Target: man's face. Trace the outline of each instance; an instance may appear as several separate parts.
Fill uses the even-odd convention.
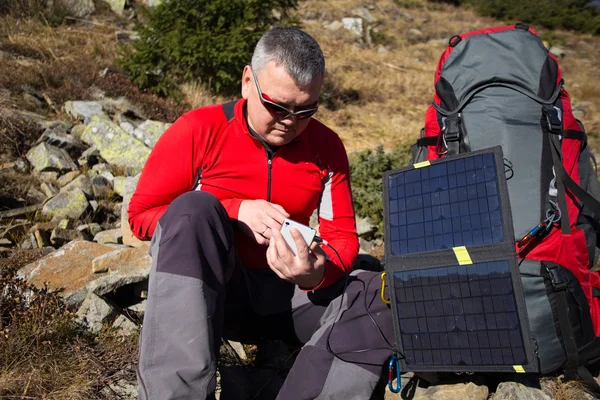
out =
[[[248,122],[251,128],[261,136],[268,144],[278,146],[287,144],[300,134],[308,125],[310,118],[300,119],[291,115],[281,119],[274,116],[263,106],[250,66],[246,66],[243,73],[242,82],[242,95],[247,101]],[[320,94],[323,78],[318,76],[306,86],[298,87],[292,77],[288,74],[283,66],[277,66],[274,61],[269,64],[255,75],[264,97],[292,111],[296,112],[301,110],[314,108],[317,104]]]

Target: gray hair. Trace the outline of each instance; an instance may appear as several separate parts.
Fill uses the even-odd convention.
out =
[[[307,85],[314,79],[319,76],[323,76],[325,71],[325,63],[324,56],[320,47],[316,40],[306,33],[296,28],[275,27],[267,32],[261,37],[256,46],[252,57],[251,64],[252,69],[257,75],[269,62],[274,61],[278,66],[283,65],[287,72],[294,80],[299,85]]]

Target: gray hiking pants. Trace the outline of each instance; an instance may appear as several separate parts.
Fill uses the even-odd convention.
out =
[[[138,370],[139,398],[145,400],[190,399],[214,399],[220,339],[229,329],[246,334],[287,340],[291,338],[304,345],[297,358],[279,394],[278,399],[369,399],[392,352],[382,335],[393,344],[393,330],[390,310],[379,297],[380,279],[375,272],[354,271],[346,280],[327,288],[307,293],[280,279],[269,270],[253,270],[242,268],[236,256],[232,223],[220,202],[213,196],[204,192],[189,192],[177,198],[160,219],[151,244],[152,266],[149,281],[148,297],[141,338]],[[367,308],[381,330],[381,335],[367,312]],[[352,353],[364,349],[374,350]]]

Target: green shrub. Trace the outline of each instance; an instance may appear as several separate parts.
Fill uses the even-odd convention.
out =
[[[444,2],[456,5],[468,5],[473,7],[479,14],[492,17],[513,23],[519,21],[544,27],[550,29],[565,29],[594,34],[600,34],[600,8],[592,6],[586,6],[592,1],[588,0],[547,0],[543,1],[535,0],[437,0],[437,2]]]
[[[297,0],[168,0],[151,10],[147,10],[147,24],[135,27],[140,37],[131,47],[122,48],[119,59],[119,65],[130,78],[142,88],[150,88],[162,96],[177,94],[176,84],[187,81],[199,81],[205,87],[215,92],[227,95],[239,92],[240,79],[243,67],[250,62],[252,52],[257,41],[274,23],[293,24],[294,20],[288,16],[288,11],[297,8]]]
[[[375,237],[382,238],[384,225],[383,216],[382,193],[382,178],[383,172],[394,169],[399,168],[408,164],[410,159],[409,144],[405,144],[395,148],[391,151],[385,152],[381,145],[374,150],[369,149],[349,154],[352,191],[356,214],[360,217],[369,219],[373,225],[377,226]]]

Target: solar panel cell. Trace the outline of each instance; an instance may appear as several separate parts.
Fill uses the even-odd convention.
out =
[[[501,242],[504,238],[500,211],[501,203],[499,198],[495,166],[492,155],[488,155],[456,160],[434,165],[428,168],[409,170],[390,176],[388,180],[390,227],[391,241],[405,240],[397,231],[408,224],[409,239],[424,238],[418,241],[409,241],[392,246],[392,255],[406,254],[450,248],[456,246],[468,246]],[[435,236],[443,235],[440,240],[435,241]]]
[[[406,299],[398,304],[399,325],[401,330],[407,365],[442,365],[446,364],[472,366],[497,365],[512,365],[525,363],[525,352],[513,292],[509,264],[508,260],[499,262],[479,263],[467,266],[453,266],[394,272],[395,291],[398,299]],[[433,357],[437,353],[441,357]]]

